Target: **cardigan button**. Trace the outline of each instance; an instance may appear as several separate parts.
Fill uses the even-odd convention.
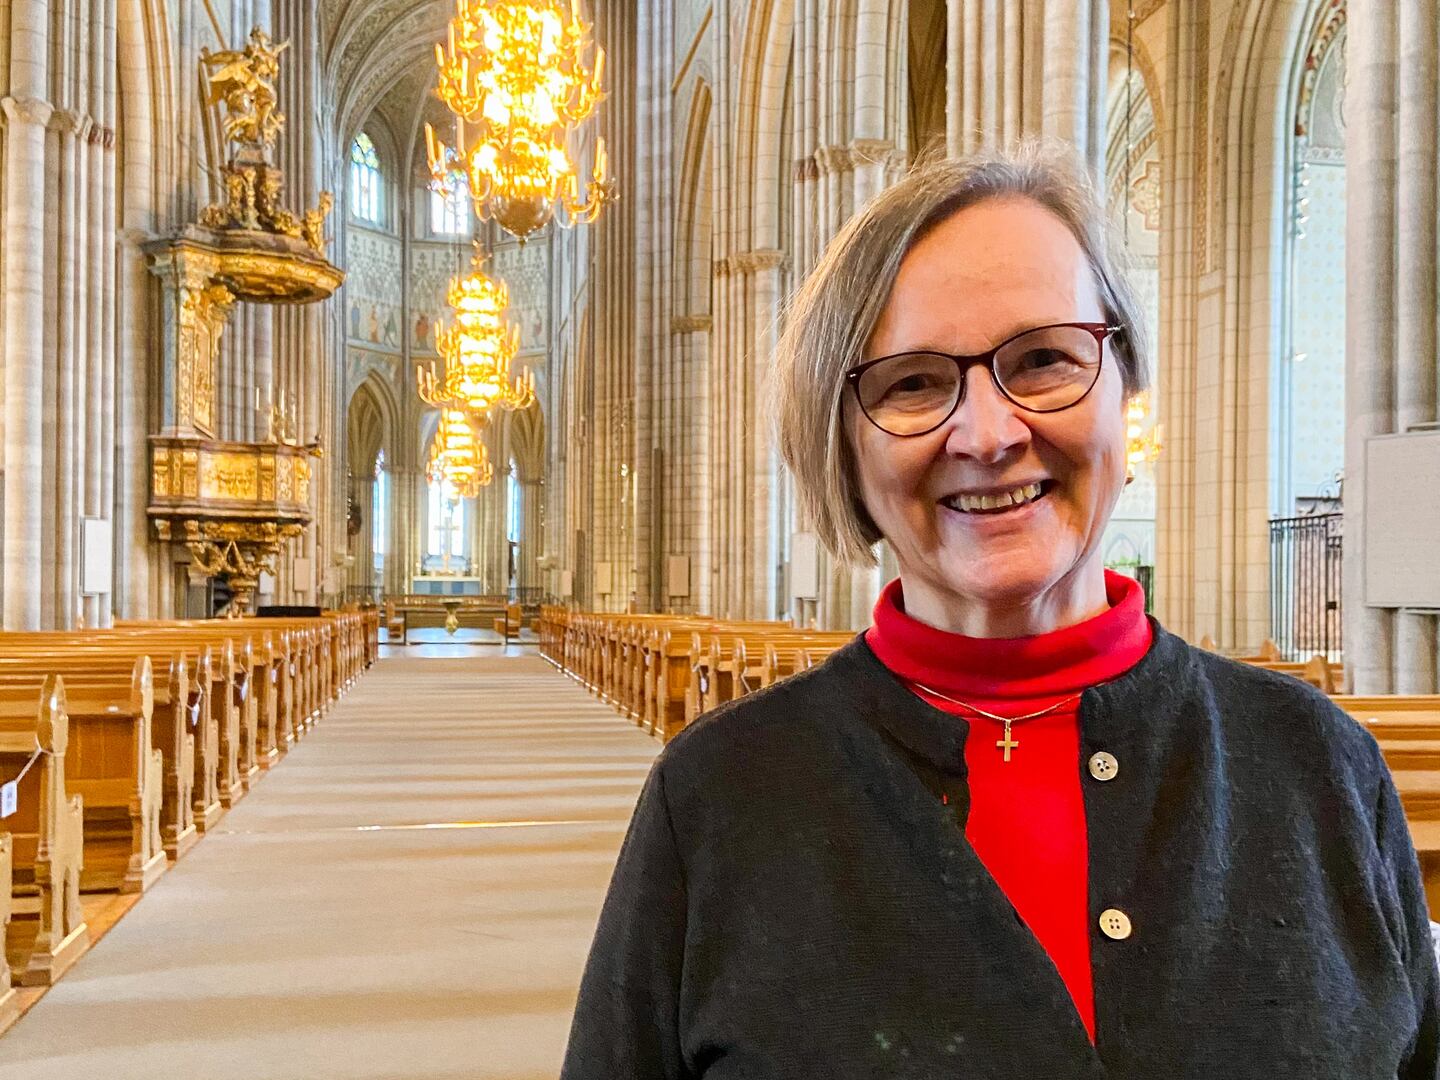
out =
[[[1118,775],[1119,767],[1118,761],[1111,753],[1101,751],[1096,753],[1090,757],[1088,764],[1090,774],[1095,780],[1103,782],[1112,780]]]
[[[1125,940],[1131,935],[1133,927],[1130,918],[1121,910],[1112,908],[1104,911],[1100,917],[1100,927],[1105,936],[1113,940]]]

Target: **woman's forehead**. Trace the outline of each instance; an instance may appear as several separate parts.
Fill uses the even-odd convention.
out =
[[[1027,199],[990,200],[958,212],[932,229],[907,254],[866,351],[871,357],[905,350],[929,348],[947,352],[979,352],[1028,327],[1053,322],[1102,320],[1103,309],[1093,271],[1083,249],[1065,224],[1051,212]]]

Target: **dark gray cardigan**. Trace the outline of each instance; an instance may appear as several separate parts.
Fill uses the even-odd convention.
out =
[[[652,770],[622,849],[580,993],[562,1080],[948,1078],[1014,1080],[1435,1080],[1440,999],[1419,870],[1396,794],[1374,740],[1317,692],[1297,681],[1200,652],[1156,626],[1154,647],[1134,670],[1082,697],[1082,781],[1087,818],[1097,1040],[1093,1048],[1057,971],[966,841],[965,721],[930,707],[901,686],[859,638],[816,669],[718,710],[674,739]],[[1132,936],[1114,941],[1099,931],[1100,914],[1112,907],[1131,917]],[[1089,776],[1087,758],[1101,749],[1118,757],[1119,775],[1104,783]]]

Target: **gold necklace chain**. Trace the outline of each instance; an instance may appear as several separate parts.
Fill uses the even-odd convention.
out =
[[[939,692],[917,682],[911,682],[912,687],[932,696],[964,707],[983,717],[1003,723],[1004,727],[1003,739],[996,741],[996,747],[1002,750],[1004,762],[1009,763],[1012,750],[1021,745],[1010,737],[1012,724],[1045,716],[1082,697],[1084,691],[1063,699],[1044,709],[1019,716],[1009,717],[992,713],[970,703]]]

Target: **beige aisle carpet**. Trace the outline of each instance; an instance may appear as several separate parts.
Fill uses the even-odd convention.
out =
[[[532,655],[457,659],[384,658],[274,770],[0,1041],[0,1076],[7,1080],[401,1080],[552,1080],[557,1075],[584,958],[625,825],[658,744]]]

